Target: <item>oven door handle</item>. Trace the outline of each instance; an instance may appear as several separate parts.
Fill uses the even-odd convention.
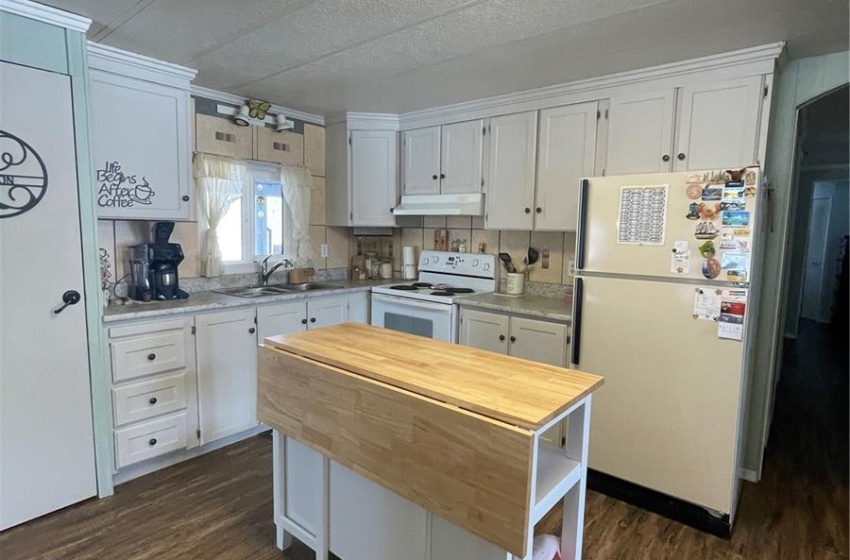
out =
[[[381,294],[373,294],[373,303],[377,302],[381,302],[389,304],[396,304],[410,307],[414,307],[436,312],[451,313],[451,304],[438,304],[423,302],[408,298],[389,296]]]

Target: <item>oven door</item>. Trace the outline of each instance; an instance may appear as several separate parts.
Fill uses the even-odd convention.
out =
[[[450,304],[435,303],[372,293],[371,321],[372,325],[448,342],[455,342],[456,320],[455,306]]]

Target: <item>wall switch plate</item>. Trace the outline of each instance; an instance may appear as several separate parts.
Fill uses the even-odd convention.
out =
[[[323,258],[327,258],[328,256],[328,245],[326,244],[321,244],[321,257]]]
[[[575,275],[575,261],[571,259],[568,263],[568,269],[567,273],[570,277]]]

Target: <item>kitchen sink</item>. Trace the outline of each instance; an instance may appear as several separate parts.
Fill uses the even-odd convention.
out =
[[[243,298],[253,298],[291,293],[296,292],[341,288],[343,286],[314,283],[305,283],[303,284],[279,284],[263,286],[245,286],[212,290],[213,292]]]

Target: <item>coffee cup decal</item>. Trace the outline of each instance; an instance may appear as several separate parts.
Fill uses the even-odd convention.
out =
[[[131,175],[125,172],[118,161],[106,161],[104,167],[96,170],[96,179],[99,184],[97,203],[99,207],[131,208],[137,204],[150,205],[156,193],[144,176],[139,178],[135,175]]]

